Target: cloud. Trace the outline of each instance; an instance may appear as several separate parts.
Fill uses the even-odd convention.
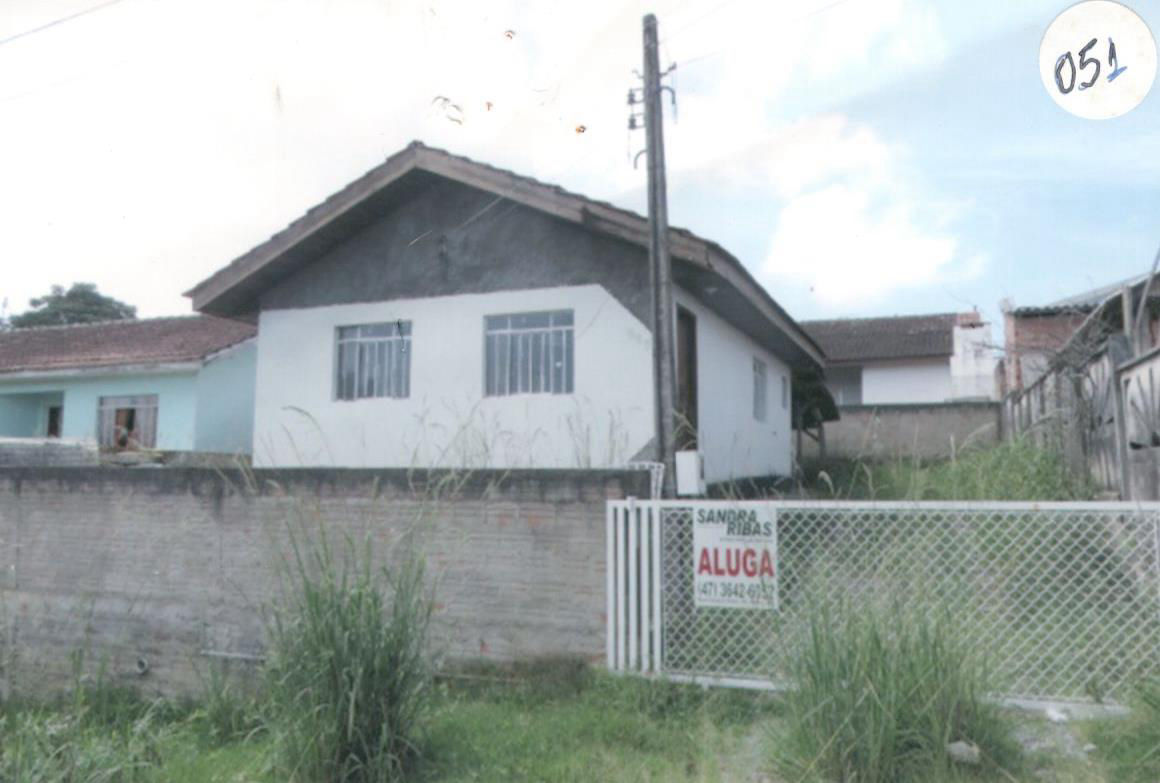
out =
[[[986,266],[986,258],[976,253],[965,259],[954,227],[963,219],[967,205],[935,199],[921,191],[906,170],[903,149],[885,143],[869,126],[853,124],[838,114],[795,125],[779,135],[749,173],[763,178],[782,200],[760,276],[771,289],[789,283],[807,287],[820,304],[841,309],[877,301],[900,291],[948,281],[976,278]]]

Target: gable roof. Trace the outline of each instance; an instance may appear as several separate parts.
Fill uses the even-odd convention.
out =
[[[310,262],[367,223],[376,199],[384,199],[396,187],[400,198],[407,196],[401,181],[410,173],[420,171],[450,179],[645,248],[649,246],[649,226],[646,217],[539,181],[422,144],[416,141],[305,213],[282,230],[187,291],[196,311],[227,317],[253,319],[261,291]],[[724,314],[745,321],[747,314],[729,315],[738,305],[755,316],[747,321],[746,332],[757,333],[759,341],[774,342],[797,365],[820,367],[825,359],[819,347],[734,257],[718,245],[682,228],[669,228],[670,250],[675,266],[679,261],[694,267],[709,289],[722,282],[740,296],[722,307]],[[770,326],[785,336],[779,339],[772,338]]]
[[[256,330],[252,325],[215,317],[197,315],[189,316],[16,329],[0,333],[0,374],[110,367],[130,365],[148,365],[193,362],[252,337]]]
[[[981,325],[977,314],[940,313],[925,315],[802,321],[801,325],[822,347],[830,361],[834,363],[846,363],[876,360],[948,357],[953,353],[953,330],[956,325]]]

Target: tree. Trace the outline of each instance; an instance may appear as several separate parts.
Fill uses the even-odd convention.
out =
[[[30,299],[31,310],[10,317],[11,328],[87,323],[112,320],[130,320],[136,318],[136,308],[99,293],[94,283],[75,283],[66,291],[62,286],[54,285],[48,295]]]

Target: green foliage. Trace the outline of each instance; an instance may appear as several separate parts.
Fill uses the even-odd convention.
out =
[[[792,682],[786,694],[787,724],[777,735],[774,764],[789,779],[868,783],[935,780],[956,770],[946,746],[959,740],[979,747],[983,770],[1007,769],[1018,762],[1018,747],[999,708],[983,700],[993,687],[985,663],[972,652],[969,642],[955,632],[950,616],[939,612],[929,616],[900,608],[844,604],[835,607],[821,606],[813,613],[805,642],[787,649],[784,667]]]
[[[1120,720],[1103,722],[1093,726],[1091,734],[1099,755],[1111,774],[1110,779],[1127,783],[1154,783],[1160,779],[1160,678],[1153,678],[1144,681],[1137,687],[1130,717]]]
[[[393,568],[376,568],[369,538],[359,548],[351,538],[343,538],[342,552],[336,557],[321,528],[311,538],[292,531],[293,556],[284,564],[287,589],[283,603],[276,608],[269,630],[269,649],[265,675],[270,727],[275,747],[275,763],[284,779],[303,781],[388,781],[400,779],[417,754],[422,722],[430,701],[432,680],[427,635],[433,603],[424,585],[422,561],[412,554],[401,555]]]
[[[982,500],[1022,501],[1088,500],[1095,494],[1091,485],[1071,475],[1059,454],[1039,447],[1025,438],[986,448],[971,449],[950,460],[924,461],[917,458],[877,462],[850,460],[834,460],[813,466],[809,472],[810,482],[807,487],[815,496],[848,499],[894,500]]]
[[[53,285],[49,294],[30,300],[31,310],[11,316],[9,321],[12,328],[61,325],[136,318],[136,308],[99,293],[93,283],[75,283],[66,291],[62,286]]]
[[[242,687],[238,680],[230,677],[225,664],[212,664],[203,679],[202,697],[198,706],[191,716],[193,724],[198,727],[205,738],[212,744],[222,744],[249,739],[262,732],[265,727],[262,713],[263,703],[252,693]]]

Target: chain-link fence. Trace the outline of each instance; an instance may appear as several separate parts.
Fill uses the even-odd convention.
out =
[[[617,501],[609,504],[608,576],[609,666],[615,669],[652,672],[768,687],[780,681],[780,656],[792,647],[824,604],[882,602],[945,615],[988,659],[1007,697],[1040,700],[1117,701],[1140,675],[1160,673],[1160,505],[1096,503],[902,503],[671,501]],[[710,562],[694,530],[705,511],[729,510],[758,513],[773,523],[775,534],[757,543],[774,551],[776,606],[722,607],[699,599],[698,575],[716,567],[726,582],[745,583],[740,548],[734,561]]]

